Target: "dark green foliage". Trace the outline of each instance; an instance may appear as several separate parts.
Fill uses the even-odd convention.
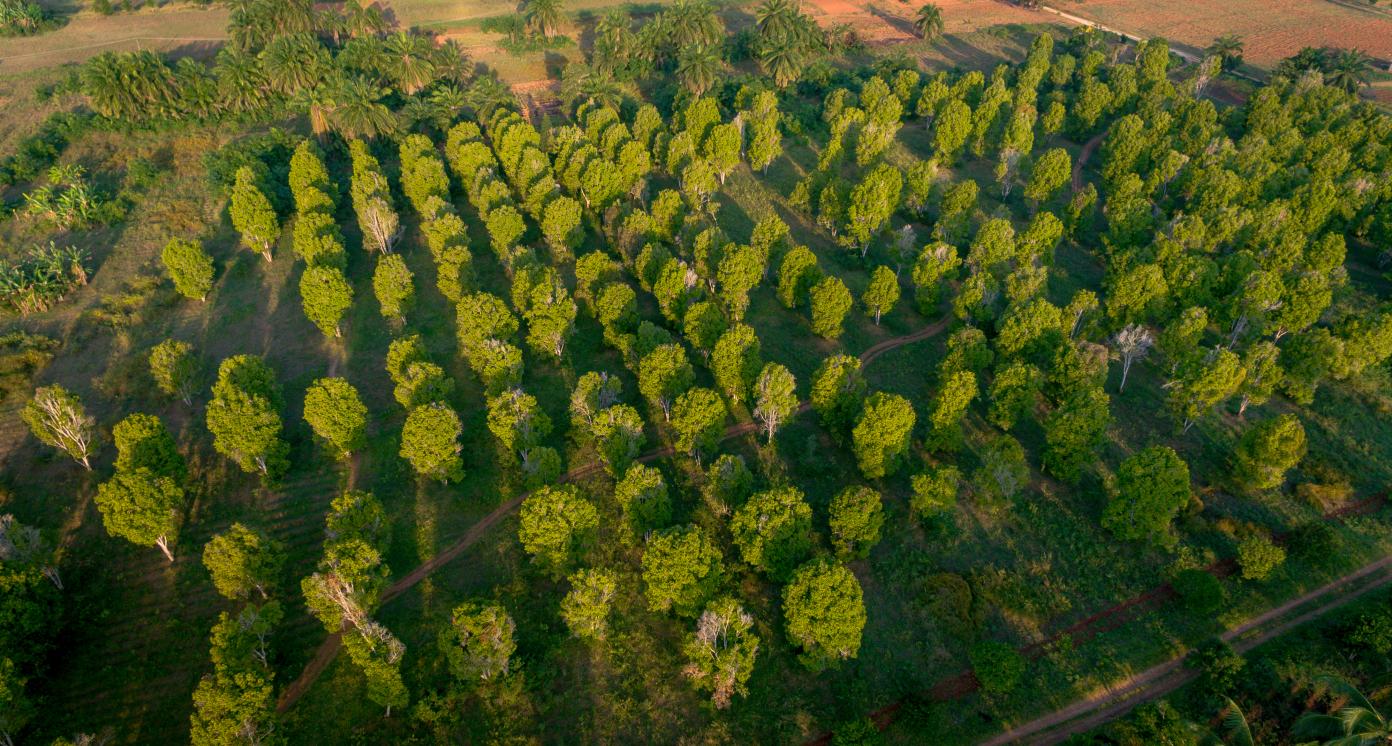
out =
[[[1224,601],[1224,595],[1221,582],[1209,572],[1199,569],[1186,569],[1177,573],[1171,583],[1185,607],[1196,618],[1207,618],[1219,611]]]
[[[1003,695],[1012,691],[1019,683],[1025,671],[1025,659],[1013,648],[1003,642],[984,640],[972,646],[970,653],[972,668],[983,690],[990,694]]]

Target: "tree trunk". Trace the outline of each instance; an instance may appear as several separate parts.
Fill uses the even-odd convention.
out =
[[[166,537],[162,536],[156,540],[156,544],[160,550],[164,553],[170,563],[174,562],[174,559],[168,547]]]
[[[880,325],[881,313],[882,313],[881,309],[877,308],[875,314],[875,323],[877,327]]]
[[[1240,404],[1238,413],[1239,417],[1243,417],[1246,410],[1251,402],[1250,398],[1250,394],[1244,394]]]
[[[84,455],[80,459],[81,464],[89,471],[91,471],[90,461],[88,456]]]
[[[261,252],[264,259],[268,263],[272,262],[272,256],[271,252],[269,248]]]
[[[1123,360],[1123,375],[1119,387],[1118,394],[1122,393],[1126,384],[1132,362],[1133,361],[1128,358]]]

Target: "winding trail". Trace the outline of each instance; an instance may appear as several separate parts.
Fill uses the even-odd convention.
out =
[[[1084,167],[1106,135],[1106,130],[1089,139],[1083,146],[1073,166],[1071,174],[1071,192],[1078,195],[1083,189],[1083,182],[1082,175]]]
[[[523,493],[500,505],[473,525],[455,542],[393,583],[382,593],[381,603],[385,604],[403,593],[449,562],[455,559],[480,540],[490,529],[519,508],[530,493]],[[299,676],[283,690],[277,704],[277,712],[284,713],[303,695],[335,658],[341,646],[341,633],[332,633],[324,641]],[[859,355],[862,366],[868,365],[883,354],[898,348],[931,338],[943,332],[952,322],[951,314],[945,316],[915,332],[876,343]],[[558,479],[562,483],[574,482],[600,470],[600,463],[590,463],[567,472]],[[753,433],[757,430],[757,422],[747,421],[730,426],[721,437],[722,441]],[[672,455],[674,450],[669,446],[650,451],[636,458],[642,463]],[[805,402],[797,409],[800,414],[810,410],[811,404]]]

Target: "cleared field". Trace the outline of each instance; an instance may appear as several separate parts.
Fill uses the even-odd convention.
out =
[[[807,0],[807,9],[824,27],[847,23],[868,43],[884,43],[912,41],[918,39],[913,26],[914,15],[920,5],[912,3],[896,2],[858,2],[854,0]],[[1002,24],[1037,23],[1053,19],[1001,0],[943,0],[936,3],[941,10],[946,34],[963,34]]]
[[[90,12],[83,12],[70,17],[65,25],[49,33],[33,36],[0,39],[0,74],[19,73],[81,61],[106,51],[117,50],[152,49],[196,54],[213,52],[224,40],[228,14],[226,8],[218,6],[203,8],[181,5],[172,7],[144,9],[134,12],[103,16]]]
[[[1182,3],[1158,3],[1141,0],[1087,0],[1083,2],[1056,5],[1060,10],[1088,18],[1115,29],[1143,36],[1159,36],[1192,48],[1205,48],[1218,36],[1231,32],[1244,37],[1246,62],[1265,67],[1269,66],[1307,46],[1360,49],[1373,56],[1384,60],[1392,58],[1392,17],[1376,11],[1360,10],[1325,0],[1204,0]]]

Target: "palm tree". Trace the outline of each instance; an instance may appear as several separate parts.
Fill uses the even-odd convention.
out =
[[[1224,696],[1225,706],[1221,716],[1221,735],[1213,733],[1203,726],[1191,723],[1189,727],[1199,735],[1199,743],[1203,746],[1254,746],[1255,742],[1245,715],[1239,706],[1230,698]]]
[[[496,109],[500,107],[516,108],[516,99],[509,88],[495,77],[487,76],[480,76],[474,80],[465,94],[468,107],[473,110],[477,118],[482,121],[489,120]]]
[[[795,0],[766,0],[756,10],[756,27],[761,38],[767,43],[788,38],[793,32],[793,28],[800,11]]]
[[[328,51],[310,34],[292,34],[274,39],[262,53],[262,61],[271,87],[278,92],[289,95],[318,84],[331,64]]]
[[[525,0],[522,11],[528,27],[533,33],[538,33],[549,39],[558,29],[561,19],[561,0]]]
[[[216,78],[217,94],[220,108],[235,113],[246,113],[259,111],[266,106],[269,87],[261,62],[256,56],[229,46],[219,52],[214,70]]]
[[[1332,703],[1338,709],[1332,714],[1308,712],[1297,721],[1291,735],[1299,741],[1316,741],[1329,746],[1374,746],[1388,743],[1392,738],[1392,723],[1374,708],[1370,700],[1348,681],[1332,676],[1320,676],[1315,679],[1314,695],[1318,698],[1333,694]]]
[[[1362,50],[1352,49],[1339,52],[1330,61],[1325,77],[1326,84],[1341,88],[1350,93],[1354,93],[1368,83],[1368,73],[1371,66],[1371,60]]]
[[[914,23],[914,27],[922,39],[931,41],[941,35],[944,29],[944,25],[940,8],[932,3],[927,3],[918,10]]]
[[[790,39],[780,40],[765,48],[760,57],[761,64],[766,73],[773,77],[775,83],[779,88],[783,88],[797,80],[803,63],[803,57],[799,45]]]
[[[574,111],[579,104],[592,102],[618,109],[623,99],[623,90],[610,71],[597,66],[574,63],[566,67],[563,72],[560,93],[561,98],[566,104],[568,110]]]
[[[426,37],[399,32],[387,38],[386,47],[388,67],[392,80],[404,94],[413,95],[427,86],[435,78],[435,67],[433,63],[434,45]]]
[[[343,26],[348,35],[354,38],[377,36],[384,32],[388,26],[382,11],[375,3],[364,5],[358,0],[346,0],[344,7]]]
[[[679,61],[676,73],[681,82],[693,95],[700,97],[713,88],[721,72],[722,62],[719,55],[713,48],[705,46],[697,46],[684,53]]]
[[[1234,70],[1242,63],[1245,46],[1241,36],[1234,34],[1227,34],[1217,37],[1207,50],[1208,54],[1221,58],[1223,70]]]
[[[397,123],[390,109],[379,100],[389,92],[359,78],[345,76],[342,83],[336,86],[334,92],[334,105],[328,112],[328,124],[346,140],[356,139],[372,139],[378,136],[392,133],[396,128]]]
[[[663,13],[667,20],[671,40],[679,50],[701,46],[712,47],[718,44],[724,37],[724,27],[714,10],[705,0],[678,0],[671,8]]]

